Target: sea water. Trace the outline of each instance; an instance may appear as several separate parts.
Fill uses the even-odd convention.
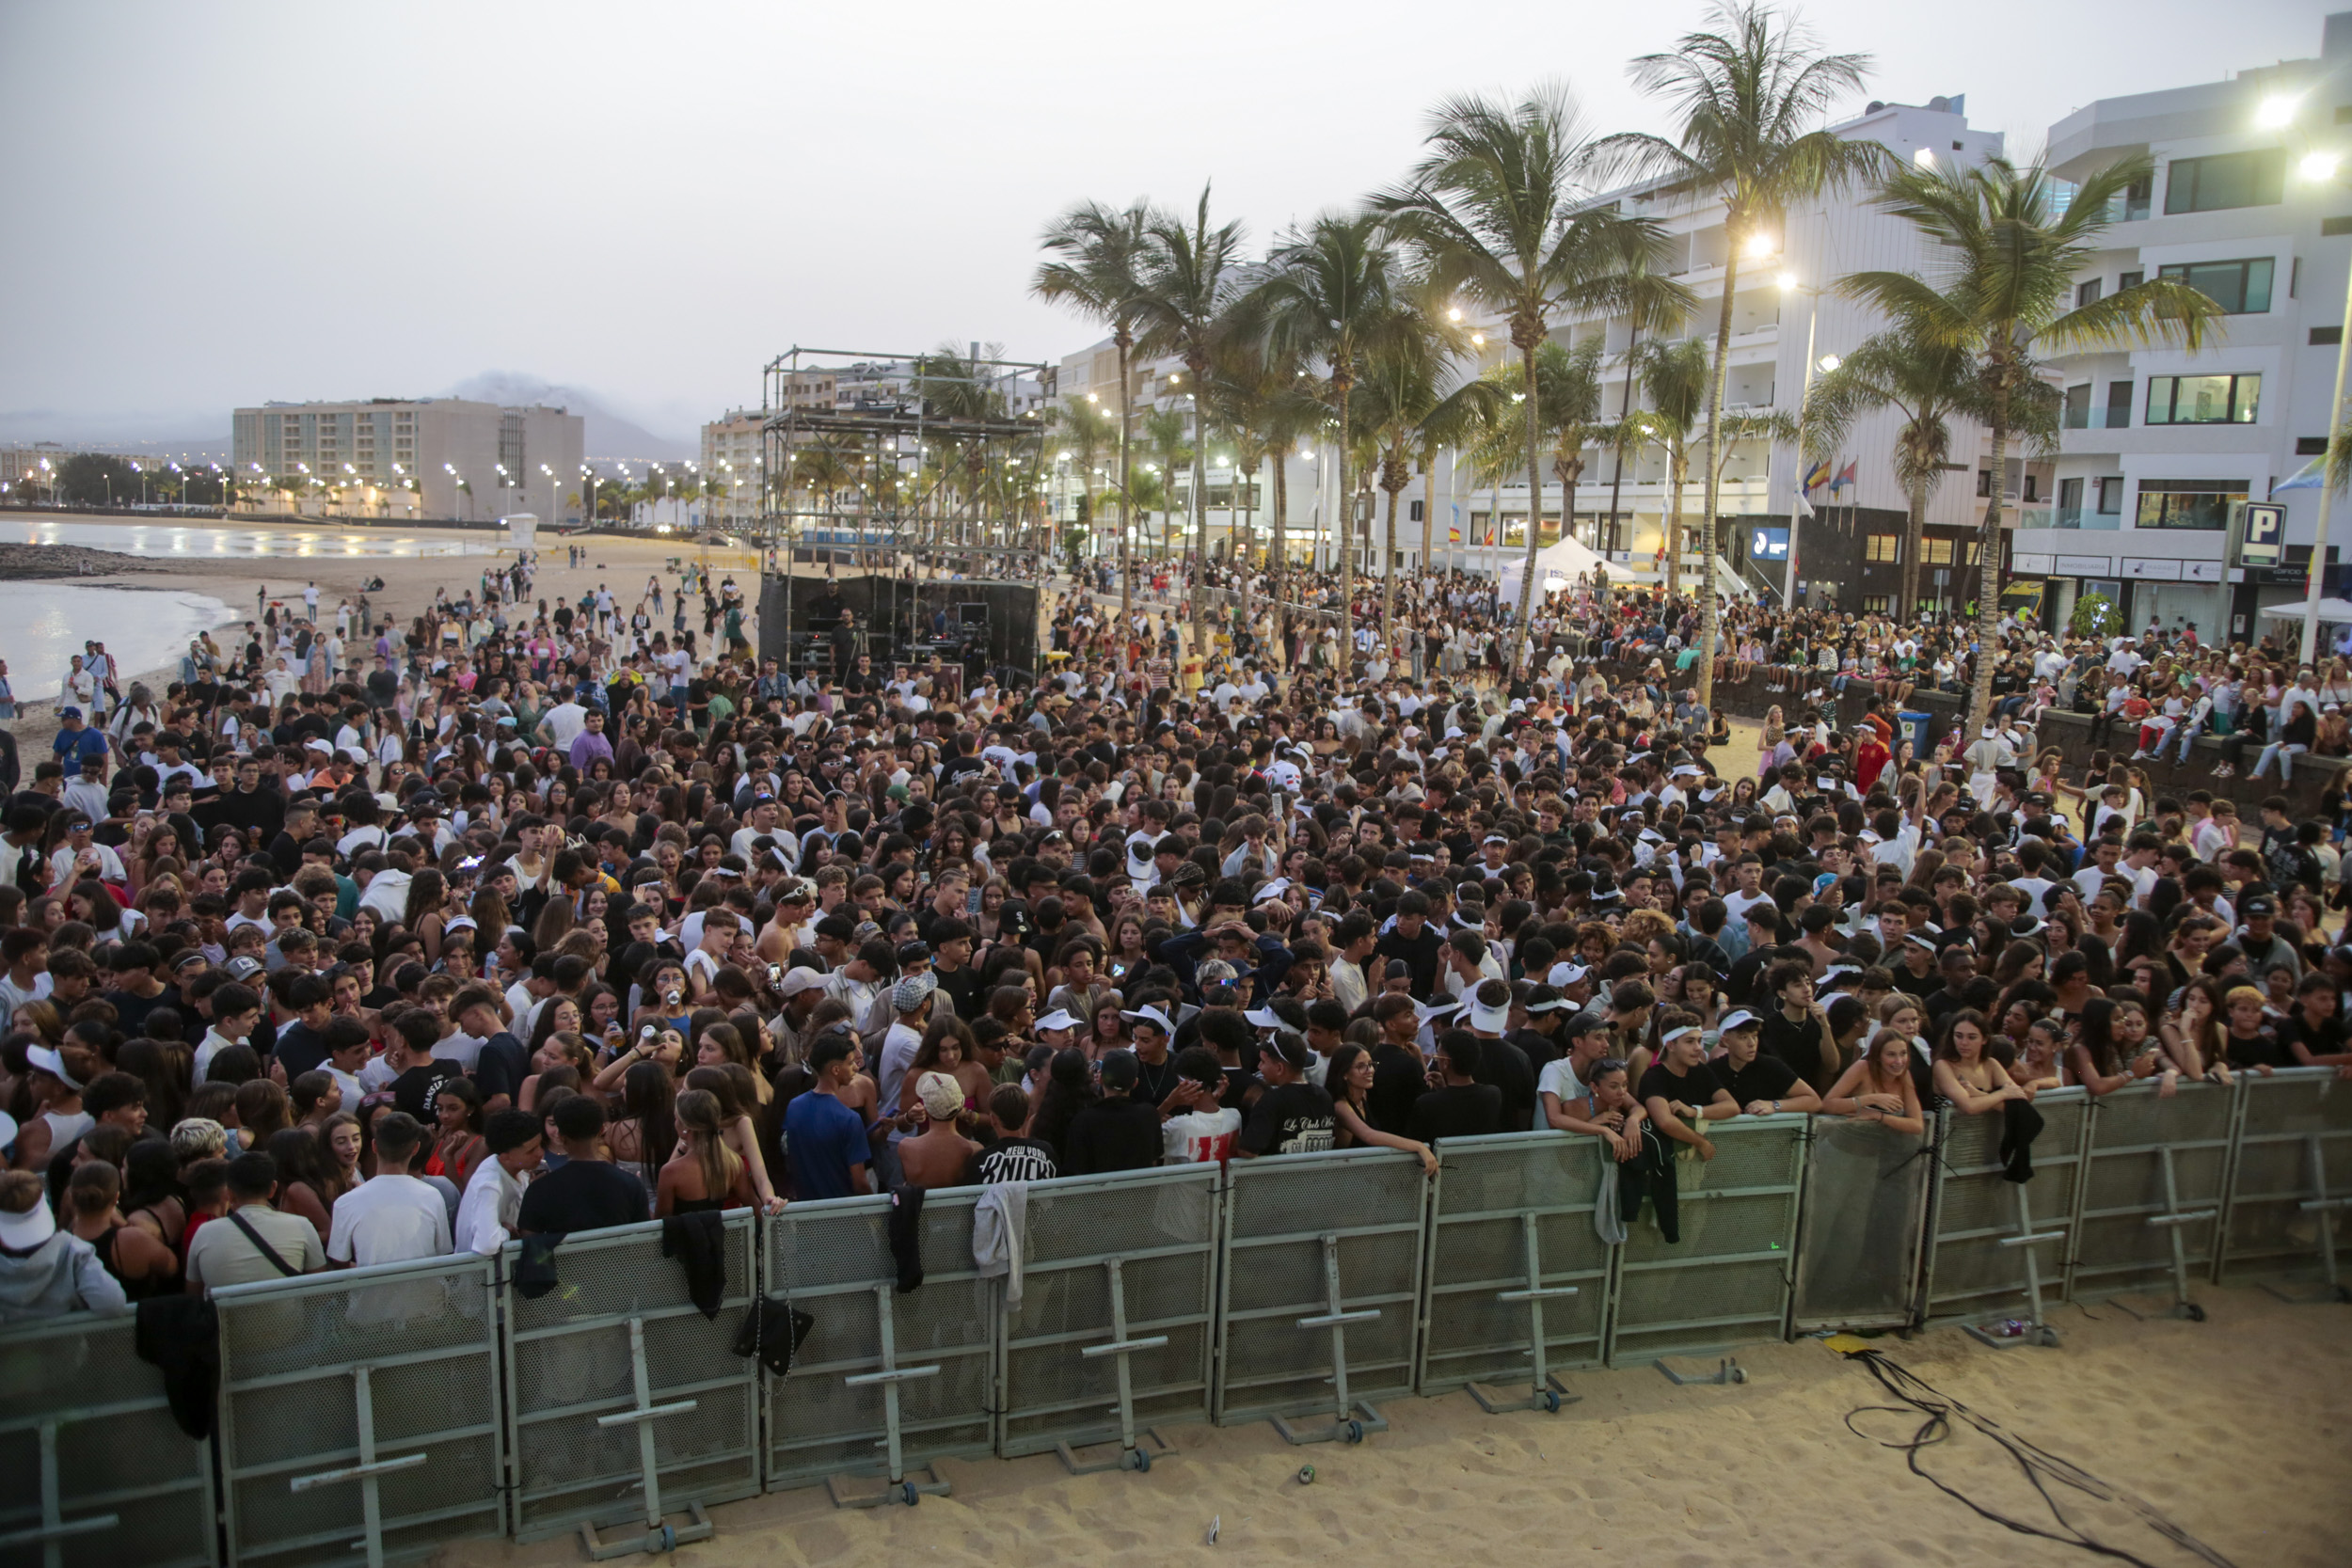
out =
[[[229,559],[239,558],[323,559],[405,558],[493,554],[503,546],[503,532],[485,532],[476,535],[428,534],[391,529],[349,531],[299,526],[259,528],[223,524],[87,522],[23,517],[0,523],[0,542],[78,546],[162,559]]]
[[[19,703],[56,698],[74,655],[84,652],[87,641],[103,641],[122,677],[163,669],[176,680],[179,660],[195,636],[239,619],[238,614],[217,597],[184,591],[77,585],[70,580],[0,581],[0,657],[7,661],[11,688]]]

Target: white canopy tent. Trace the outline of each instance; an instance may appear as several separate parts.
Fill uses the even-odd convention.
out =
[[[1553,545],[1538,549],[1534,563],[1536,583],[1545,591],[1572,586],[1581,575],[1587,578],[1605,563],[1597,552],[1571,537],[1565,537]],[[1500,566],[1497,603],[1511,606],[1516,613],[1521,591],[1527,559],[1522,555],[1510,559]]]
[[[2324,624],[2352,624],[2352,602],[2342,598],[2325,597],[2317,601],[2317,620]],[[2311,606],[2306,598],[2263,608],[2259,612],[2260,617],[2296,620],[2303,618]]]

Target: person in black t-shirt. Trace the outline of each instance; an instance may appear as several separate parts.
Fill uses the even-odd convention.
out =
[[[1725,1015],[1718,1026],[1724,1053],[1710,1064],[1720,1084],[1741,1114],[1758,1117],[1784,1113],[1809,1114],[1820,1108],[1820,1095],[1782,1060],[1760,1053],[1760,1020],[1743,1008]]]
[[[1133,1098],[1138,1076],[1136,1056],[1128,1051],[1113,1051],[1103,1057],[1098,1069],[1102,1097],[1078,1111],[1062,1141],[1060,1173],[1068,1177],[1155,1167],[1162,1155],[1161,1117],[1158,1106]]]
[[[1774,963],[1764,979],[1775,1005],[1761,1012],[1759,1042],[1762,1053],[1783,1062],[1820,1093],[1835,1082],[1844,1066],[1824,1009],[1815,1002],[1810,962],[1793,958]]]
[[[591,1096],[575,1094],[556,1106],[552,1118],[566,1160],[561,1166],[532,1181],[524,1193],[517,1218],[518,1232],[568,1234],[642,1222],[649,1218],[648,1195],[643,1182],[613,1165],[600,1154],[600,1139],[607,1120],[601,1104]]]
[[[1708,1063],[1703,1033],[1694,1015],[1677,1009],[1661,1017],[1661,1056],[1644,1074],[1637,1092],[1658,1132],[1672,1140],[1695,1146],[1702,1159],[1711,1160],[1716,1149],[1702,1129],[1707,1121],[1727,1119],[1740,1112]]]
[[[504,1025],[495,993],[485,987],[470,987],[453,999],[451,1012],[459,1028],[484,1040],[472,1073],[485,1107],[491,1112],[518,1103],[522,1083],[531,1071],[528,1050]]]
[[[1414,1103],[1426,1083],[1426,1068],[1417,1042],[1421,1021],[1418,1008],[1409,996],[1391,994],[1379,997],[1374,1004],[1374,1016],[1382,1034],[1371,1053],[1375,1077],[1367,1100],[1368,1120],[1381,1132],[1403,1137]]]
[[[1502,1095],[1500,1088],[1475,1081],[1483,1051],[1504,1042],[1484,1040],[1468,1030],[1449,1029],[1439,1037],[1438,1056],[1431,1074],[1432,1087],[1416,1099],[1405,1135],[1426,1145],[1441,1139],[1478,1136],[1502,1131]]]
[[[2340,998],[2333,979],[2316,972],[2306,975],[2296,986],[2296,1006],[2275,1027],[2280,1042],[2299,1066],[2352,1066],[2352,1050],[2346,1050],[2352,1035],[2339,1012]]]
[[[434,1104],[442,1085],[464,1074],[455,1063],[434,1058],[431,1051],[442,1034],[438,1019],[430,1011],[421,1008],[403,1014],[394,1023],[392,1040],[387,1043],[386,1061],[397,1074],[386,1086],[393,1097],[395,1107],[429,1126],[438,1119]]]
[[[1434,999],[1438,975],[1442,941],[1427,923],[1431,904],[1427,895],[1417,891],[1407,891],[1397,900],[1395,927],[1380,938],[1375,951],[1382,958],[1403,960],[1409,968],[1411,996],[1425,1000]]]
[[[1029,1120],[1029,1098],[1018,1084],[998,1085],[991,1093],[976,1131],[982,1144],[964,1174],[963,1185],[979,1185],[1009,1181],[1033,1181],[1050,1180],[1059,1174],[1052,1146],[1022,1134]]]
[[[1260,1045],[1260,1074],[1267,1086],[1249,1110],[1234,1151],[1244,1157],[1328,1151],[1334,1145],[1334,1105],[1328,1093],[1304,1081],[1310,1058],[1302,1038],[1282,1030]]]
[[[1524,1052],[1501,1036],[1511,1007],[1511,991],[1507,982],[1490,979],[1481,982],[1472,992],[1469,1004],[1457,1017],[1474,1032],[1481,1042],[1473,1075],[1478,1083],[1498,1088],[1502,1098],[1500,1132],[1524,1132],[1533,1130],[1540,1107],[1536,1070]]]

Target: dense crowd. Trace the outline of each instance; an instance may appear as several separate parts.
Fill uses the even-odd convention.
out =
[[[1899,715],[1915,687],[1963,682],[1970,630],[1728,606],[1717,673],[1787,692],[1752,748],[1696,699],[1696,611],[1652,591],[1582,583],[1542,603],[1523,669],[1493,584],[1452,573],[1401,583],[1386,641],[1374,584],[1344,649],[1333,615],[1270,609],[1266,581],[1224,584],[1208,637],[1188,641],[1177,605],[1151,598],[1126,621],[1098,580],[1047,595],[1041,672],[1032,680],[874,660],[814,680],[754,658],[731,582],[653,580],[632,607],[603,588],[550,604],[517,562],[410,625],[266,604],[246,636],[201,646],[160,697],[135,688],[94,726],[72,707],[0,834],[0,1319],[730,1208],[1377,1145],[1433,1160],[1447,1138],[1539,1129],[1591,1141],[1618,1165],[1621,1210],[1674,1237],[1677,1172],[1727,1118],[1825,1113],[1920,1136],[1936,1107],[1999,1117],[2012,1176],[2030,1174],[2037,1093],[2344,1064],[2342,819],[2166,790],[2124,759],[2069,778],[2033,731],[2042,710],[2089,699],[2113,727],[2183,703],[2178,723],[2334,722],[2341,665],[2305,684],[2175,639],[2061,640],[2005,625],[1994,721],[1920,755]]]

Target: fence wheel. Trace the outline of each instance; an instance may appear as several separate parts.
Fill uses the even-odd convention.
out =
[[[920,1491],[912,1480],[901,1482],[901,1497],[906,1505],[912,1507],[919,1505]]]
[[[1549,1413],[1557,1413],[1562,1407],[1561,1396],[1555,1391],[1548,1388],[1541,1391],[1540,1398],[1544,1409]]]
[[[1359,1444],[1363,1441],[1365,1434],[1363,1424],[1359,1419],[1350,1419],[1345,1424],[1345,1441],[1351,1444]]]

